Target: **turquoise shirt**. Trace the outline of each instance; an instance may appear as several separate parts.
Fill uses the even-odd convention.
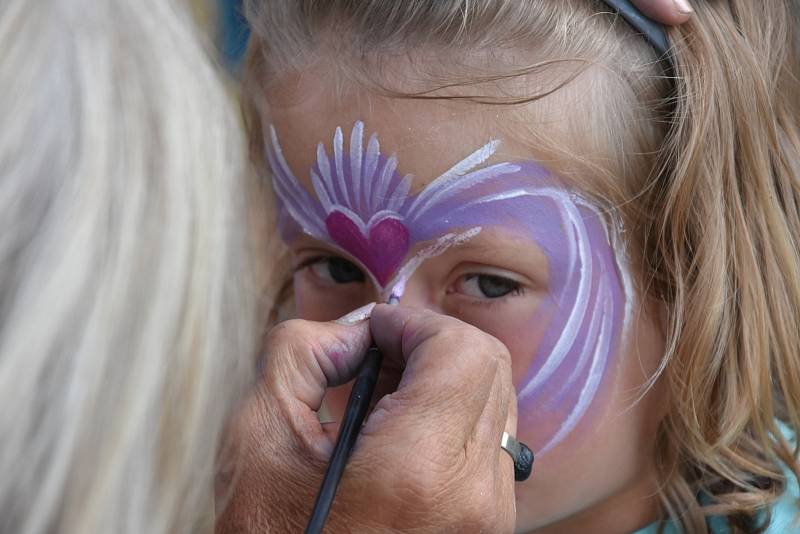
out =
[[[784,471],[786,478],[786,488],[784,494],[773,504],[771,521],[764,534],[787,534],[800,533],[800,525],[797,521],[798,513],[798,498],[800,498],[800,487],[797,479],[787,467]],[[712,534],[726,534],[730,532],[726,521],[722,518],[711,518],[710,523]],[[662,522],[656,522],[632,534],[658,534]],[[663,534],[679,534],[678,529],[670,522],[666,522]],[[784,435],[793,443],[792,434],[785,426],[781,425]]]

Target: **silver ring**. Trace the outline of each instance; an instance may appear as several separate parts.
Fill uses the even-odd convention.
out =
[[[534,459],[534,456],[529,447],[506,432],[503,432],[500,447],[510,455],[514,463],[515,481],[524,481],[530,476]]]

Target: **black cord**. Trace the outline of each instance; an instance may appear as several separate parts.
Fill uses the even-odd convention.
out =
[[[305,531],[306,534],[316,534],[321,533],[329,512],[344,470],[368,410],[378,377],[382,361],[382,355],[377,347],[372,346],[368,350],[353,386],[333,452],[313,508],[311,516]]]

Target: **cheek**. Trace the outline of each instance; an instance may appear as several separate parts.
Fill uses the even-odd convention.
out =
[[[526,306],[525,309],[517,310],[511,313],[484,313],[480,320],[467,321],[502,341],[509,350],[512,360],[512,376],[515,387],[519,389],[534,361],[536,351],[547,329],[552,314],[551,310],[537,310],[535,306],[530,307]]]
[[[514,385],[518,392],[522,390],[531,377],[531,370],[541,367],[542,361],[546,356],[541,354],[539,349],[545,336],[550,328],[554,327],[553,318],[557,311],[552,304],[543,303],[539,308],[527,314],[488,314],[492,318],[485,318],[477,326],[501,340],[509,350],[512,358],[512,372]],[[540,452],[550,439],[558,433],[573,410],[575,397],[579,395],[584,382],[575,382],[574,387],[562,388],[568,379],[560,373],[550,380],[545,394],[539,396],[535,402],[519,402],[518,436],[536,452]],[[597,407],[603,403],[603,395],[596,395],[593,400]],[[586,415],[591,419],[593,408]]]
[[[532,530],[562,517],[579,514],[594,503],[600,502],[645,483],[655,470],[654,451],[658,427],[669,404],[664,385],[660,381],[637,402],[643,386],[657,369],[664,352],[664,340],[657,323],[657,316],[649,314],[648,310],[635,308],[632,315],[636,318],[616,356],[617,363],[609,372],[606,385],[596,398],[593,411],[587,415],[592,427],[568,435],[555,449],[536,459],[531,479],[516,486],[518,529]],[[530,418],[521,418],[517,434],[523,442],[530,444],[547,424],[546,420],[535,425]]]

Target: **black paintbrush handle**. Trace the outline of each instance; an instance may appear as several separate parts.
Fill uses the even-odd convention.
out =
[[[382,361],[382,353],[373,345],[368,350],[353,386],[334,449],[313,508],[310,519],[305,531],[306,534],[314,534],[321,533],[347,462],[364,421],[377,381]]]

